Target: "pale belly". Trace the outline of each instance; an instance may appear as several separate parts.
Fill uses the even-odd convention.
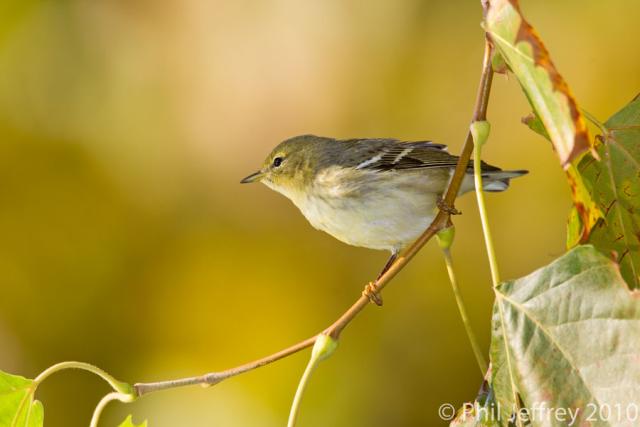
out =
[[[405,247],[417,238],[428,226],[434,217],[437,201],[449,178],[449,172],[445,170],[427,177],[422,174],[401,173],[392,175],[373,172],[362,174],[361,179],[354,181],[353,176],[345,180],[340,171],[329,171],[315,179],[317,184],[302,196],[291,198],[303,214],[315,228],[322,230],[347,244],[381,250],[397,251]]]
[[[398,194],[385,197],[372,197],[356,202],[347,199],[338,201],[319,199],[313,200],[300,207],[302,212],[312,225],[316,228],[326,232],[347,244],[381,250],[396,251],[403,248],[417,238],[431,222],[434,216],[436,197],[429,197],[425,195],[417,203]]]
[[[428,174],[423,171],[412,173],[371,172],[362,171],[354,176],[354,171],[335,168],[329,168],[319,173],[314,182],[303,191],[264,182],[270,187],[291,199],[313,226],[350,245],[395,252],[407,246],[419,236],[429,225],[434,217],[438,199],[445,188],[450,177],[450,170],[444,168],[431,170]],[[460,194],[473,189],[473,180],[470,176],[464,179]]]

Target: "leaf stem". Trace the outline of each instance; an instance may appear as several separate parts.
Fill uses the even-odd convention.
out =
[[[310,378],[320,362],[333,353],[337,345],[337,341],[327,335],[319,335],[313,349],[308,363],[298,385],[291,408],[288,420],[287,427],[294,427],[296,423],[299,412],[301,400]]]
[[[581,113],[593,124],[605,135],[607,134],[607,130],[604,124],[597,119],[593,114],[583,108],[580,108]]]
[[[34,386],[36,387],[43,381],[53,373],[68,369],[78,369],[90,372],[100,377],[108,383],[118,393],[125,395],[135,396],[133,389],[129,384],[119,381],[105,371],[93,365],[87,363],[74,361],[66,361],[51,366],[38,375],[34,380]]]
[[[513,399],[513,408],[512,408],[516,415],[515,423],[517,427],[522,427],[522,421],[520,417],[520,406],[518,396],[517,386],[515,382],[513,369],[511,360],[512,358],[508,344],[507,339],[505,325],[506,324],[503,303],[502,296],[494,286],[494,293],[496,297],[496,303],[498,307],[500,319],[500,324],[502,336],[503,346],[505,350],[507,369],[508,369],[512,399]]]
[[[307,365],[298,385],[291,408],[288,420],[287,427],[294,427],[296,423],[299,411],[300,404],[302,396],[305,390],[312,373],[316,368],[319,362],[317,358],[311,357]]]
[[[473,331],[460,290],[458,286],[457,281],[453,267],[453,262],[451,252],[449,248],[442,248],[443,253],[451,285],[462,321],[480,371],[484,375],[487,371],[488,367],[480,346]]]
[[[95,409],[91,418],[90,427],[97,427],[101,415],[103,410],[109,402],[116,400],[126,403],[131,402],[135,400],[135,396],[130,394],[125,394],[117,392],[111,392],[106,395],[100,400]]]
[[[493,287],[497,287],[500,282],[500,278],[492,236],[490,229],[483,191],[481,153],[482,146],[486,141],[489,131],[489,124],[485,121],[477,121],[472,124],[472,133],[474,137],[474,180],[476,197],[482,226],[486,249],[490,267]]]

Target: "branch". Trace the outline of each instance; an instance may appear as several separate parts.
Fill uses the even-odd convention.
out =
[[[434,235],[440,230],[448,227],[453,206],[463,180],[465,176],[473,149],[473,138],[469,130],[453,176],[450,182],[442,202],[443,207],[438,212],[431,224],[425,231],[405,252],[399,256],[388,270],[377,280],[373,287],[376,292],[380,292],[405,266]],[[485,120],[493,75],[491,63],[493,48],[489,41],[485,39],[485,49],[480,83],[473,115],[473,121]],[[362,296],[357,302],[324,332],[337,339],[342,331],[348,324],[369,302],[367,296]]]
[[[316,342],[317,334],[278,352],[242,365],[222,371],[205,374],[200,376],[183,378],[179,379],[149,383],[138,383],[134,385],[135,392],[138,397],[156,391],[191,385],[198,385],[209,386],[214,385],[228,378],[256,369],[296,353],[312,345]]]
[[[436,233],[449,225],[451,212],[454,212],[453,206],[463,180],[465,176],[474,146],[471,132],[469,130],[455,170],[448,186],[439,211],[433,221],[421,236],[402,254],[395,261],[385,273],[375,282],[370,285],[370,292],[379,293],[407,264]],[[138,383],[133,386],[138,397],[156,391],[190,385],[201,385],[208,386],[216,384],[226,379],[266,365],[298,352],[313,345],[320,333],[281,351],[246,364],[223,371],[211,373],[200,376],[150,383]],[[472,118],[472,122],[485,120],[493,76],[493,71],[491,62],[493,51],[491,43],[485,37],[485,46],[481,77]],[[326,329],[322,333],[337,341],[345,327],[370,303],[368,296],[362,295],[348,310]]]

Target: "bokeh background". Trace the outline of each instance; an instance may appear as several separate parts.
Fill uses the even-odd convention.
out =
[[[263,186],[240,186],[238,180],[254,170],[277,142],[302,132],[341,137],[431,138],[458,152],[467,131],[479,75],[483,41],[479,1],[414,0],[326,1],[79,0],[61,1],[2,0],[0,12],[0,369],[30,377],[62,359],[92,362],[128,382],[168,379],[226,368],[270,353],[321,330],[345,310],[384,263],[386,254],[345,245],[310,227],[290,202]],[[438,249],[431,242],[384,293],[384,309],[369,307],[344,333],[338,352],[318,370],[303,401],[300,426],[408,426],[441,425],[436,408],[446,401],[457,406],[474,397],[481,380],[462,327]],[[531,174],[514,182],[509,192],[487,196],[503,278],[523,276],[563,253],[569,193],[551,146],[519,123],[529,110],[514,78],[496,77],[490,110],[493,131],[484,158],[505,168],[529,168]],[[604,120],[640,91],[640,3],[634,0],[522,1],[523,10],[540,33],[582,106]],[[116,425],[129,412],[153,426],[283,426],[307,352],[207,389],[189,388],[153,394],[135,403],[108,406],[102,425]],[[491,301],[490,281],[474,199],[467,195],[460,200],[454,257],[472,321],[484,347],[488,347]],[[52,376],[36,393],[44,403],[46,426],[86,426],[98,398],[109,389],[98,379],[79,371]]]

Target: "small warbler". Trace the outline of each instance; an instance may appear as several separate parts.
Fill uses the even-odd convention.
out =
[[[268,155],[260,170],[244,178],[241,183],[261,182],[290,199],[313,226],[350,245],[390,251],[391,256],[382,274],[392,263],[399,252],[418,237],[434,219],[435,211],[457,164],[458,157],[447,153],[446,146],[428,141],[404,142],[393,139],[355,139],[341,140],[311,135],[301,135],[282,142]],[[500,193],[508,188],[510,179],[526,174],[524,170],[506,171],[482,162],[483,190]],[[474,190],[473,167],[470,163],[459,194]]]

